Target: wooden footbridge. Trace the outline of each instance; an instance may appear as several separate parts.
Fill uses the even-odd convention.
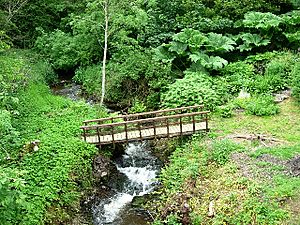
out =
[[[190,135],[198,131],[208,131],[208,115],[209,111],[203,111],[203,105],[198,106],[185,107],[134,114],[122,115],[114,117],[91,120],[87,120],[82,123],[85,125],[80,128],[84,131],[82,135],[84,140],[89,143],[98,145],[102,145],[120,143],[126,143],[133,141],[137,141],[149,139],[168,138],[179,136]]]

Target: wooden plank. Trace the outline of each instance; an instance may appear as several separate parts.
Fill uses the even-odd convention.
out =
[[[141,134],[143,139],[151,139],[160,136],[167,137],[168,133],[167,127],[161,127],[155,129],[156,133],[155,131],[154,133],[154,128],[142,129],[140,130],[127,132],[128,139],[127,137],[126,139],[126,132],[116,133],[113,139],[112,135],[108,135],[100,136],[100,143],[105,144],[111,143],[124,142],[132,140],[138,140],[141,138]],[[206,124],[206,120],[205,122],[195,123],[195,129],[193,126],[193,124],[186,124],[182,125],[182,133],[181,130],[181,126],[180,125],[172,126],[169,127],[169,136],[171,137],[180,136],[181,134],[184,135],[188,133],[194,133],[194,129],[196,131],[205,130],[207,129]],[[97,135],[93,136],[86,136],[86,142],[95,144],[99,144],[98,138]]]
[[[195,116],[200,115],[204,115],[209,113],[209,111],[204,111],[202,112],[187,113],[168,116],[162,116],[153,118],[134,120],[124,122],[120,122],[108,124],[104,124],[87,126],[82,126],[81,129],[90,130],[94,130],[98,127],[104,128],[108,128],[114,126],[114,127],[119,126],[123,126],[126,124],[132,124],[152,122],[154,123],[156,122],[160,122],[164,121],[168,118],[169,119],[173,119],[177,118],[179,119],[181,118]]]
[[[199,108],[199,109],[204,108],[204,105],[194,105],[196,106],[181,107],[177,108],[160,110],[156,111],[152,111],[148,112],[140,113],[126,115],[122,115],[114,117],[103,118],[90,120],[86,120],[83,122],[86,126],[89,123],[97,122],[101,122],[108,121],[114,119],[121,119],[123,118],[125,122],[126,120],[127,122],[128,118],[133,117],[145,116],[148,115],[165,113],[178,111],[182,110],[181,111],[190,109],[194,109]]]

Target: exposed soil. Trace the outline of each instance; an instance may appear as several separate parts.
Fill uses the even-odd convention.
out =
[[[297,156],[290,160],[284,160],[268,154],[264,154],[256,158],[252,158],[245,153],[235,153],[231,156],[233,161],[237,164],[243,176],[252,179],[259,179],[263,180],[268,179],[272,179],[275,175],[282,174],[294,176],[300,176],[300,156]]]
[[[287,164],[290,169],[292,175],[295,176],[300,176],[300,155],[297,156],[287,162]]]

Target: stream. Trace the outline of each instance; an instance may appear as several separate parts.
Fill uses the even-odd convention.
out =
[[[115,160],[115,164],[119,172],[125,176],[120,177],[118,187],[114,190],[114,194],[110,197],[106,199],[103,199],[97,203],[92,208],[94,225],[146,225],[147,221],[144,214],[139,214],[129,206],[135,196],[142,196],[151,192],[155,187],[157,185],[156,178],[160,170],[161,164],[155,157],[151,155],[151,151],[147,146],[146,142],[142,143],[132,143],[128,145],[125,151],[125,154]]]
[[[158,159],[151,154],[151,149],[148,147],[147,142],[141,142],[137,143],[130,143],[125,148],[125,154],[115,159],[114,163],[119,173],[116,181],[112,181],[109,185],[111,188],[111,195],[106,198],[97,200],[93,205],[91,209],[93,221],[94,225],[146,225],[148,217],[145,213],[141,213],[131,207],[132,200],[137,196],[142,196],[153,191],[157,183],[156,179],[160,171],[161,163]],[[62,82],[62,84],[51,88],[54,94],[64,96],[76,101],[84,99],[82,95],[81,86],[68,82]],[[85,99],[87,103],[92,104],[90,101]]]

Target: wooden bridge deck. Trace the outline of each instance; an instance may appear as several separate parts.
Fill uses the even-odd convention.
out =
[[[160,138],[165,138],[170,137],[168,138],[184,135],[189,135],[202,130],[206,131],[206,124],[205,122],[195,123],[195,130],[193,130],[193,124],[188,124],[182,125],[182,134],[180,131],[180,125],[176,125],[172,126],[169,127],[169,134],[166,127],[155,128],[157,129],[154,132],[154,128],[141,129],[141,133],[140,134],[139,130],[135,131],[131,131],[127,132],[128,140],[127,140],[126,136],[126,132],[123,132],[114,134],[114,139],[113,141],[112,135],[106,135],[100,136],[96,135],[92,136],[87,136],[85,141],[92,144],[96,144],[100,143],[104,145],[105,144],[109,144],[115,142],[115,143],[122,142],[142,140]]]
[[[99,145],[111,144],[141,140],[164,138],[170,138],[178,136],[190,135],[198,131],[208,131],[208,111],[192,112],[203,108],[203,106],[193,106],[191,107],[184,107],[150,112],[135,114],[123,115],[115,117],[84,121],[84,126],[80,127],[83,131],[83,140],[89,143]]]

